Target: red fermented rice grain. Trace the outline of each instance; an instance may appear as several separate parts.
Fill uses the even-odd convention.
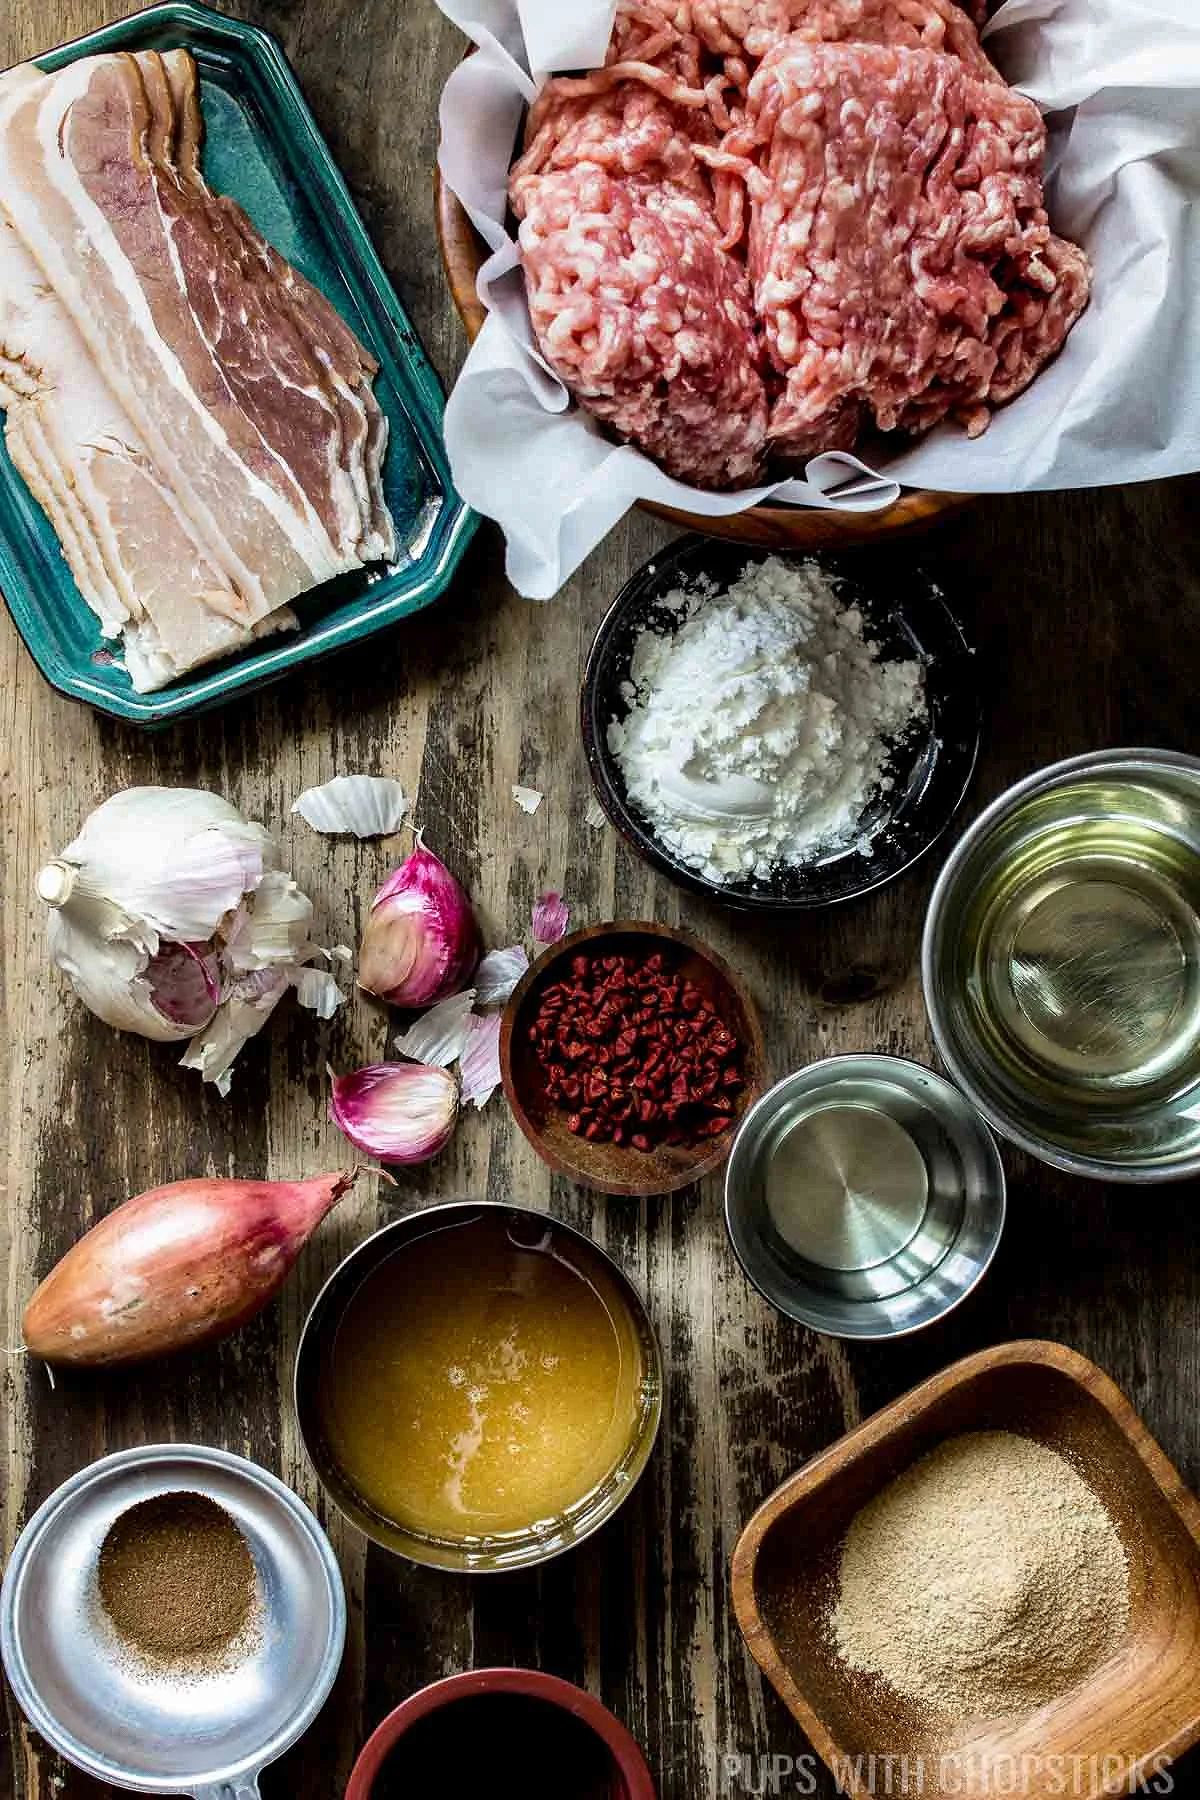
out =
[[[546,1079],[546,1098],[566,1111],[568,1130],[584,1139],[647,1151],[659,1144],[694,1145],[723,1134],[732,1126],[736,1094],[743,1088],[742,1045],[694,983],[669,969],[662,953],[640,960],[630,955],[575,955],[566,978],[546,986],[528,1035]]]

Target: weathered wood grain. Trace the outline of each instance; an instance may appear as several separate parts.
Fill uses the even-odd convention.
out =
[[[1200,1481],[1200,1280],[1192,1187],[1137,1199],[1009,1158],[1012,1222],[997,1266],[976,1297],[941,1327],[891,1348],[844,1348],[779,1321],[746,1286],[726,1245],[716,1183],[661,1203],[603,1202],[549,1176],[498,1103],[468,1120],[442,1160],[410,1175],[390,1206],[467,1194],[543,1203],[594,1232],[644,1287],[661,1335],[669,1380],[662,1445],[636,1496],[609,1530],[538,1575],[467,1582],[418,1570],[372,1551],[323,1508],[298,1445],[287,1393],[302,1315],[327,1271],[383,1213],[374,1195],[353,1199],[325,1225],[279,1307],[231,1344],[171,1368],[50,1386],[18,1353],[20,1310],[35,1281],[98,1211],[147,1184],[203,1170],[283,1175],[338,1165],[344,1149],[325,1117],[324,1066],[374,1058],[386,1045],[385,1014],[358,1000],[329,1025],[283,1015],[242,1061],[230,1101],[217,1100],[165,1050],[112,1034],[88,1017],[48,972],[32,875],[99,798],[136,781],[210,784],[276,829],[335,939],[353,942],[386,852],[317,838],[288,816],[297,791],[339,770],[388,770],[415,792],[432,841],[468,881],[495,943],[520,934],[542,885],[564,887],[578,921],[641,915],[689,925],[746,973],[762,1009],[776,1071],[834,1050],[879,1048],[930,1057],[915,958],[930,870],[858,906],[786,927],[753,928],[674,891],[583,818],[588,784],[576,728],[576,686],[591,633],[615,587],[668,535],[646,518],[621,526],[555,603],[536,607],[507,590],[496,535],[482,532],[446,605],[377,644],[195,725],[150,739],[100,721],[45,689],[5,616],[0,621],[0,942],[5,1018],[0,1310],[4,1543],[59,1480],[104,1450],[157,1438],[197,1438],[245,1452],[282,1471],[329,1523],[352,1597],[351,1646],[342,1680],[316,1731],[263,1784],[277,1800],[332,1800],[370,1726],[415,1686],[473,1662],[535,1663],[593,1687],[645,1742],[665,1800],[715,1800],[747,1791],[725,1759],[803,1753],[795,1727],[752,1668],[729,1614],[728,1563],[740,1526],[774,1483],[847,1425],[960,1353],[1016,1335],[1063,1337],[1111,1371],[1189,1480]],[[1200,481],[1137,490],[983,504],[927,544],[976,640],[991,722],[974,804],[1040,763],[1101,744],[1141,741],[1194,749],[1195,620],[1200,603]],[[433,244],[431,175],[438,90],[461,45],[428,0],[246,0],[236,9],[279,32],[420,333],[447,377],[463,350]],[[121,0],[12,0],[0,10],[0,65],[121,13]],[[10,1705],[11,1749],[0,1768],[2,1800],[96,1800],[108,1791],[63,1767],[20,1727]],[[518,779],[547,792],[533,819],[514,809],[508,787]]]

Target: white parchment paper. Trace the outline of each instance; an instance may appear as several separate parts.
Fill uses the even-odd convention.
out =
[[[1200,466],[1200,0],[1006,0],[987,31],[989,51],[1007,77],[1040,104],[1050,127],[1048,206],[1055,229],[1085,246],[1096,265],[1093,299],[1058,359],[973,443],[947,424],[878,471],[840,452],[810,462],[805,479],[718,496],[670,479],[639,451],[611,444],[536,355],[515,246],[505,231],[507,175],[523,110],[548,72],[596,66],[604,60],[616,0],[437,0],[480,49],[451,76],[442,98],[440,167],[492,250],[478,285],[490,315],[447,404],[446,437],[456,483],[464,498],[505,530],[510,580],[526,596],[549,598],[634,501],[650,499],[708,516],[730,515],[770,495],[796,504],[874,510],[892,503],[901,485],[979,492],[1081,488],[1171,476]]]

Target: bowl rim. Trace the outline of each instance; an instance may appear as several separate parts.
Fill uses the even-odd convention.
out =
[[[705,534],[693,532],[667,546],[633,571],[610,602],[593,636],[580,685],[579,704],[580,729],[593,793],[610,823],[637,856],[677,886],[729,912],[762,919],[784,920],[852,905],[865,900],[911,873],[944,839],[964,805],[977,772],[984,736],[984,707],[977,689],[973,694],[975,725],[972,745],[964,763],[958,797],[934,832],[900,865],[839,896],[810,898],[733,890],[710,880],[671,855],[648,827],[643,827],[619,792],[602,723],[593,724],[600,663],[612,637],[622,623],[651,564],[657,572],[674,567],[704,546]],[[843,555],[838,549],[743,545],[744,553],[815,558]],[[940,592],[929,596],[940,609],[965,658],[973,655],[961,624]],[[873,554],[870,546],[849,546],[844,554]]]
[[[180,1792],[178,1776],[135,1781],[67,1733],[35,1684],[18,1640],[16,1610],[26,1573],[39,1552],[45,1530],[88,1489],[116,1471],[176,1464],[220,1468],[265,1491],[272,1501],[296,1520],[315,1548],[325,1575],[329,1606],[329,1632],[325,1655],[310,1690],[288,1724],[251,1755],[234,1764],[217,1768],[200,1779],[202,1789],[253,1778],[284,1754],[310,1728],[327,1700],[343,1660],[347,1627],[347,1609],[343,1576],[327,1535],[311,1509],[280,1477],[250,1459],[218,1447],[186,1442],[162,1442],[117,1451],[89,1463],[62,1482],[35,1511],[17,1538],[0,1587],[0,1648],[4,1669],[26,1720],[71,1764],[99,1780],[139,1793],[170,1795]]]
[[[643,1477],[659,1439],[664,1403],[665,1367],[661,1347],[647,1303],[623,1265],[581,1228],[544,1209],[509,1200],[476,1200],[461,1198],[421,1208],[392,1219],[352,1248],[328,1275],[307,1312],[295,1352],[292,1379],[293,1412],[304,1453],[322,1491],[349,1525],[370,1542],[410,1563],[460,1576],[501,1575],[540,1567],[572,1551],[613,1519]],[[385,1240],[407,1234],[449,1212],[514,1212],[543,1221],[580,1242],[609,1267],[638,1324],[652,1364],[646,1373],[653,1387],[653,1399],[631,1465],[611,1504],[565,1540],[507,1561],[469,1564],[450,1555],[418,1555],[419,1541],[395,1525],[396,1536],[403,1535],[409,1547],[404,1548],[368,1528],[361,1517],[348,1510],[340,1493],[328,1482],[305,1424],[311,1410],[305,1395],[314,1387],[311,1379],[301,1383],[334,1288],[352,1264],[386,1259]],[[361,1512],[369,1518],[369,1509],[363,1504]]]
[[[652,938],[691,951],[711,966],[734,994],[748,1025],[747,1053],[760,1071],[758,1082],[747,1083],[754,1096],[743,1117],[747,1116],[762,1096],[753,1090],[767,1079],[769,1067],[760,1013],[747,984],[729,962],[688,929],[650,920],[611,920],[579,928],[546,947],[525,972],[503,1009],[499,1048],[503,1091],[521,1132],[550,1170],[591,1191],[622,1198],[659,1198],[684,1190],[720,1168],[730,1155],[740,1124],[713,1141],[713,1147],[701,1158],[661,1184],[607,1181],[601,1186],[551,1148],[536,1133],[513,1077],[512,1040],[521,1011],[536,986],[564,955],[585,944],[624,934]]]
[[[837,1330],[815,1324],[807,1314],[784,1309],[763,1287],[744,1255],[733,1221],[737,1207],[733,1193],[734,1159],[738,1142],[755,1117],[785,1086],[801,1077],[832,1070],[844,1062],[872,1063],[918,1071],[922,1078],[974,1108],[969,1096],[937,1071],[911,1058],[882,1053],[845,1051],[818,1059],[788,1073],[764,1092],[748,1110],[736,1131],[724,1184],[724,1217],[728,1239],[745,1277],[775,1312],[823,1337],[854,1343],[883,1343],[909,1337],[943,1322],[973,1294],[990,1270],[999,1251],[1007,1221],[1007,1179],[1000,1151],[987,1121],[981,1115],[978,1120],[984,1150],[993,1166],[998,1214],[987,1253],[973,1277],[940,1312],[912,1324],[881,1330]]]
[[[759,1608],[755,1584],[757,1556],[771,1527],[797,1500],[818,1489],[866,1451],[888,1442],[897,1427],[929,1413],[949,1392],[997,1369],[1012,1366],[1038,1367],[1059,1372],[1102,1406],[1131,1447],[1194,1545],[1200,1550],[1200,1505],[1130,1399],[1103,1368],[1075,1349],[1054,1340],[1022,1338],[975,1351],[941,1368],[852,1427],[784,1479],[758,1506],[739,1535],[730,1564],[730,1585],[736,1621],[752,1657],[822,1758],[834,1772],[853,1763],[791,1677]],[[1181,1725],[1157,1754],[1175,1759],[1200,1741],[1199,1715]],[[862,1796],[867,1792],[856,1776],[851,1791]],[[1151,1750],[1134,1767],[1144,1767],[1156,1752]],[[1088,1795],[1097,1800],[1101,1790],[1093,1787]]]
[[[643,1751],[629,1730],[596,1696],[560,1677],[541,1671],[499,1666],[458,1672],[421,1688],[386,1715],[365,1743],[351,1772],[344,1800],[371,1800],[371,1789],[389,1752],[416,1722],[461,1700],[489,1693],[507,1693],[538,1699],[580,1720],[605,1744],[622,1778],[625,1790],[619,1800],[656,1800],[656,1791]]]
[[[1200,779],[1200,756],[1136,745],[1082,753],[1042,767],[1017,781],[992,800],[962,833],[940,869],[928,903],[922,935],[920,965],[924,1005],[937,1050],[954,1083],[997,1135],[1042,1163],[1081,1179],[1102,1180],[1129,1186],[1156,1186],[1191,1179],[1200,1172],[1200,1151],[1169,1165],[1123,1164],[1077,1154],[1033,1134],[1019,1121],[980,1093],[955,1045],[944,1004],[935,984],[935,965],[945,929],[947,904],[953,886],[971,853],[995,826],[1031,795],[1058,787],[1075,776],[1122,766],[1150,771],[1176,769]]]

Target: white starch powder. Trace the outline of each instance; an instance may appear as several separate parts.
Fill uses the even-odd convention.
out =
[[[772,558],[752,566],[723,594],[675,591],[662,603],[683,622],[671,635],[648,628],[637,640],[625,690],[630,712],[609,725],[608,743],[623,773],[630,801],[669,851],[714,882],[769,878],[777,864],[797,865],[854,843],[868,801],[887,784],[885,769],[891,744],[925,712],[923,670],[917,661],[883,662],[864,632],[860,610],[844,606],[830,577],[815,563],[791,564]]]

